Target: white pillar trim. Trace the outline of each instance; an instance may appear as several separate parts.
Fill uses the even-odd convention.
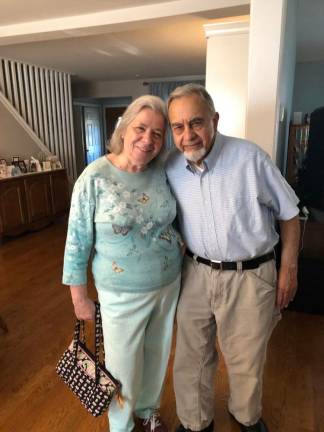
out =
[[[203,25],[206,39],[207,38],[220,35],[233,34],[244,34],[249,32],[249,16],[243,16],[239,17],[232,18],[228,21],[221,21]]]
[[[260,145],[275,161],[277,148],[279,120],[280,100],[280,90],[281,68],[284,43],[286,19],[287,0],[252,0],[250,9],[251,23],[249,38],[248,86],[246,126],[246,138]]]
[[[206,88],[214,101],[215,107],[220,116],[218,127],[220,131],[226,135],[235,136],[245,139],[246,115],[247,85],[249,37],[249,16],[244,15],[220,19],[211,24],[204,25],[204,29],[207,42],[206,67]]]

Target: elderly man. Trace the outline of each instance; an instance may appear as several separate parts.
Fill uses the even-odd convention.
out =
[[[177,340],[174,369],[174,382],[178,416],[181,422],[176,432],[191,431],[212,431],[214,426],[214,376],[217,364],[216,337],[224,357],[229,377],[230,393],[228,410],[240,425],[241,431],[264,432],[269,431],[261,417],[262,379],[268,341],[274,327],[280,318],[280,310],[286,307],[294,297],[297,285],[297,260],[299,240],[298,199],[267,154],[254,144],[245,140],[222,135],[217,131],[218,117],[212,99],[203,87],[195,84],[188,84],[176,89],[170,96],[168,103],[169,118],[176,150],[167,160],[167,175],[178,204],[178,212],[181,231],[187,247],[183,271],[183,285],[177,313]],[[280,268],[277,277],[274,250],[279,238],[275,228],[276,219],[279,223],[282,243]]]

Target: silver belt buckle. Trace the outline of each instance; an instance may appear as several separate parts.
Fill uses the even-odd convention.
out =
[[[218,269],[212,265],[214,264],[219,264],[219,270],[222,270],[222,261],[214,260],[210,260],[211,262],[211,267],[214,269]]]

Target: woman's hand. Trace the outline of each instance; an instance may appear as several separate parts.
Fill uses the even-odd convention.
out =
[[[81,300],[75,303],[74,304],[74,309],[76,317],[80,320],[94,320],[95,316],[95,305],[93,301],[89,298],[88,297],[86,298]]]
[[[77,286],[70,286],[72,300],[76,317],[80,320],[94,320],[95,316],[95,305],[93,301],[88,297],[87,293],[87,289],[86,285],[79,285]]]

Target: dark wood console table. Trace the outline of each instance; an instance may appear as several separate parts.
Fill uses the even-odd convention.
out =
[[[7,236],[17,235],[26,231],[37,230],[47,225],[68,211],[70,202],[69,185],[65,168],[57,170],[31,173],[15,177],[0,179],[0,238]]]

